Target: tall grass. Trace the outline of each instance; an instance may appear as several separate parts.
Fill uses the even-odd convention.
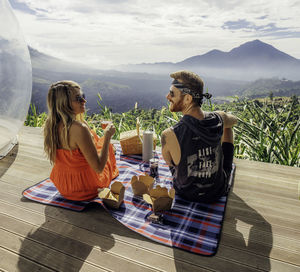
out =
[[[284,165],[296,166],[300,167],[300,115],[300,109],[298,101],[294,96],[285,105],[275,104],[273,100],[272,103],[255,101],[242,101],[243,111],[238,114],[239,125],[233,128],[236,136],[235,147],[235,156],[258,161],[277,163]]]
[[[238,125],[234,127],[235,135],[235,157],[240,158],[300,167],[300,108],[297,96],[281,102],[276,102],[277,99],[260,101],[254,100],[237,101],[221,105],[212,104],[210,100],[203,104],[203,109],[207,111],[218,110],[223,110],[227,112],[233,112],[239,119]],[[98,135],[103,135],[103,131],[101,127],[101,120],[106,119],[112,120],[116,128],[116,132],[113,138],[118,140],[121,132],[136,129],[136,118],[138,117],[140,121],[140,128],[144,130],[150,129],[156,132],[158,136],[157,145],[160,145],[160,136],[163,130],[173,125],[183,116],[179,113],[171,113],[166,106],[159,109],[150,109],[148,110],[140,109],[136,103],[132,110],[124,113],[112,113],[108,107],[102,104],[102,99],[99,93],[98,98],[98,103],[100,110],[100,114],[85,115],[85,119]],[[25,122],[26,126],[42,126],[46,119],[46,113],[38,114],[34,105],[31,105],[30,110]]]
[[[42,127],[45,122],[47,118],[47,114],[45,113],[43,113],[39,114],[35,105],[34,104],[30,104],[30,107],[24,123],[25,126],[38,127]]]

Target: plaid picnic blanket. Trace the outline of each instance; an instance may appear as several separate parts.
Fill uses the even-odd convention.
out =
[[[142,175],[150,172],[149,165],[142,162],[141,156],[136,155],[130,156],[123,156],[120,145],[115,145],[117,150],[116,155],[117,163],[120,174],[114,181],[121,181],[126,188],[125,192],[124,201],[117,210],[106,207],[100,198],[96,198],[90,201],[72,201],[64,199],[59,193],[50,179],[46,179],[27,189],[23,193],[24,197],[42,203],[61,207],[77,211],[82,211],[90,202],[96,202],[100,204],[116,219],[130,229],[146,237],[155,241],[166,245],[180,248],[195,253],[208,256],[212,256],[217,252],[227,200],[227,196],[223,196],[219,201],[213,204],[204,204],[185,201],[185,200],[176,195],[171,210],[162,212],[162,220],[159,225],[148,220],[148,216],[152,214],[151,206],[138,196],[134,196],[130,184],[132,175]],[[168,167],[165,163],[159,151],[155,154],[159,160],[158,176],[155,181],[156,185],[167,186],[169,189],[172,185],[172,178]],[[233,167],[231,178],[232,181],[235,167]]]

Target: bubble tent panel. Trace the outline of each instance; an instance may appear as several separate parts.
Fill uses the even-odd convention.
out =
[[[21,29],[9,3],[8,0],[0,0],[0,159],[4,157],[13,147],[17,142],[17,135],[24,123],[28,110],[31,98],[32,88],[32,70],[30,57],[27,45],[24,40]]]

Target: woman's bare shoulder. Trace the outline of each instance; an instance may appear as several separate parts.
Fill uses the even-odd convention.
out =
[[[85,133],[90,133],[89,128],[85,123],[78,121],[73,121],[73,122],[70,128],[70,134],[74,134],[79,136],[82,135],[87,134]]]

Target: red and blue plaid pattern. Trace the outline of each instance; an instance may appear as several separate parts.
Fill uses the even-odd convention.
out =
[[[25,197],[34,201],[78,211],[82,211],[89,202],[97,202],[110,212],[113,217],[132,230],[146,237],[163,244],[179,248],[202,255],[213,256],[216,252],[218,247],[227,199],[224,195],[219,201],[213,204],[205,204],[190,202],[184,200],[176,195],[171,211],[162,212],[163,219],[162,224],[154,224],[147,219],[152,212],[151,206],[144,201],[141,197],[134,196],[131,189],[130,183],[132,175],[140,175],[145,173],[149,173],[149,165],[142,162],[141,157],[137,155],[131,156],[123,156],[120,145],[116,145],[117,150],[116,155],[117,163],[119,170],[119,176],[115,180],[123,183],[126,189],[124,200],[118,210],[112,209],[104,205],[100,198],[96,198],[90,201],[72,201],[64,199],[59,193],[50,179],[45,180],[25,190],[23,194]],[[158,177],[156,179],[156,183],[162,186],[171,187],[172,177],[168,167],[165,163],[160,153],[156,152],[159,159]],[[233,168],[231,179],[233,179],[234,166]]]

